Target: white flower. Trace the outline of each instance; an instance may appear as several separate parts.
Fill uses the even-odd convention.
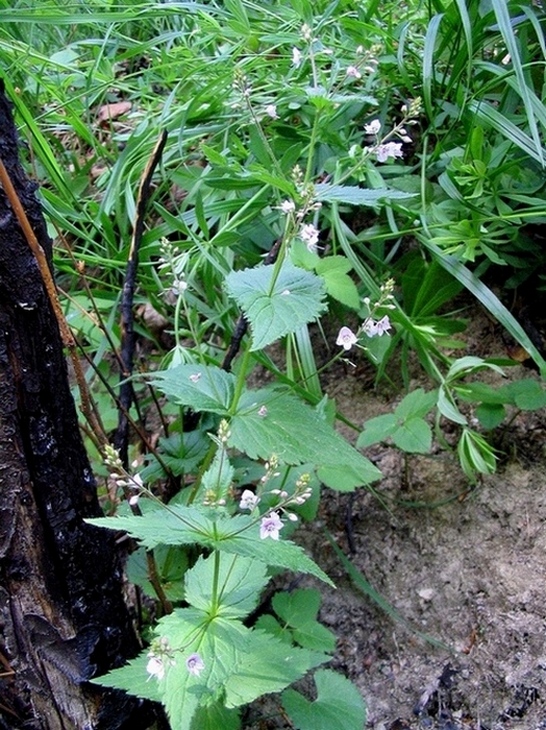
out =
[[[351,349],[353,345],[357,343],[358,339],[356,335],[352,331],[349,327],[343,326],[339,331],[338,336],[336,341],[336,345],[341,346],[347,351]]]
[[[163,661],[152,653],[150,653],[146,668],[149,675],[149,679],[155,677],[159,680],[163,679],[165,673],[165,669]]]
[[[381,336],[386,333],[391,329],[391,324],[388,316],[386,315],[380,320],[376,324],[377,336]]]
[[[371,135],[377,135],[381,128],[381,123],[378,119],[374,119],[369,123],[364,125],[364,130],[366,134]]]
[[[312,39],[312,30],[311,28],[308,24],[304,24],[301,29],[301,34],[304,40],[308,42]]]
[[[386,162],[389,157],[395,158],[403,156],[402,147],[402,143],[389,142],[384,144],[379,145],[375,150],[376,157],[378,162]]]
[[[283,201],[279,207],[282,213],[286,214],[287,215],[294,212],[296,207],[296,206],[293,200],[288,199]]]
[[[306,245],[307,249],[312,252],[315,252],[317,247],[320,231],[312,224],[307,224],[302,227],[299,236]]]
[[[353,78],[358,79],[362,78],[362,75],[356,66],[347,66],[346,72],[346,76]]]
[[[300,66],[302,58],[302,54],[300,50],[298,48],[294,47],[292,50],[292,64],[297,68]]]
[[[254,494],[251,490],[244,490],[241,496],[239,507],[242,510],[252,510],[258,503],[260,501],[258,496]]]
[[[262,518],[260,529],[260,538],[264,539],[269,537],[275,540],[279,540],[279,532],[284,526],[277,512],[273,512],[268,516]]]
[[[264,405],[263,405],[259,408],[258,413],[258,415],[261,417],[266,417],[268,413],[268,410],[266,406]]]
[[[272,104],[270,104],[265,107],[265,112],[270,118],[275,119],[279,119],[279,116],[277,112],[276,105]]]
[[[190,375],[189,378],[192,383],[196,383],[200,380],[201,376],[201,375],[200,371],[199,373],[195,373]]]
[[[186,661],[186,667],[189,673],[195,676],[199,676],[201,672],[205,667],[204,663],[202,659],[198,653],[194,653],[190,655]]]

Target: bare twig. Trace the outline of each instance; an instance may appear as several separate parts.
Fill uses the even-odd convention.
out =
[[[118,423],[115,439],[115,444],[123,464],[127,468],[128,460],[128,445],[129,423],[126,414],[130,409],[134,399],[134,392],[133,385],[130,379],[133,371],[135,343],[133,307],[139,259],[139,251],[144,229],[144,219],[150,196],[152,177],[160,159],[167,140],[167,131],[163,130],[154,148],[141,177],[136,204],[136,212],[131,243],[123,287],[121,305],[121,352],[122,370],[120,378],[120,405]]]

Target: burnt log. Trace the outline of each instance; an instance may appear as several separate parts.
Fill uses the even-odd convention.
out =
[[[122,567],[111,533],[86,525],[84,518],[101,515],[95,482],[79,431],[58,324],[36,260],[4,190],[0,188],[0,728],[7,730],[137,730],[150,726],[150,712],[137,699],[90,684],[88,679],[123,664],[126,659],[135,656],[140,648],[122,592]],[[0,157],[51,268],[52,249],[34,185],[26,176],[18,158],[18,142],[10,105],[0,80]]]

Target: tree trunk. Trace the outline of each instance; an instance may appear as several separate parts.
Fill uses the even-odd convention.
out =
[[[149,713],[140,702],[120,692],[106,691],[85,681],[120,664],[140,649],[122,595],[122,572],[110,532],[85,525],[83,518],[101,515],[93,477],[80,436],[58,326],[36,262],[3,190],[0,188],[0,728],[34,730],[136,730],[149,726]],[[27,179],[18,161],[16,133],[4,88],[0,80],[0,154],[37,237],[51,263],[51,247],[41,210],[34,194],[36,186]]]

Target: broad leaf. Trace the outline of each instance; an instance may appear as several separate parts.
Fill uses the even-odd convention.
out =
[[[327,655],[303,649],[292,647],[268,633],[255,629],[251,634],[244,656],[225,684],[226,707],[234,707],[251,702],[258,697],[267,693],[278,692],[303,676],[306,672],[329,659]]]
[[[385,414],[372,418],[365,422],[364,426],[364,430],[360,435],[357,441],[357,447],[363,448],[387,439],[393,434],[397,427],[397,420],[395,414]]]
[[[272,600],[273,609],[286,625],[292,629],[294,640],[303,647],[331,653],[335,650],[336,638],[334,634],[316,620],[320,605],[321,599],[319,591],[315,589],[301,589],[291,592],[282,592],[275,594]]]
[[[363,700],[357,688],[346,678],[330,670],[320,670],[315,673],[314,679],[317,689],[317,698],[313,703],[294,690],[290,689],[282,693],[282,703],[294,725],[299,730],[355,730],[363,730],[366,724],[366,708]]]
[[[158,509],[141,516],[90,518],[85,521],[99,527],[106,527],[110,529],[126,531],[133,537],[141,540],[144,546],[151,549],[161,544],[168,545],[180,545],[197,543],[209,547],[215,538],[215,523],[208,515],[214,513],[209,509],[207,514],[200,508],[177,505]]]
[[[154,373],[151,382],[162,392],[178,404],[192,407],[195,411],[208,411],[224,415],[231,405],[235,387],[235,376],[215,366],[207,365],[183,364],[169,370]]]
[[[139,656],[132,660],[122,667],[112,670],[105,675],[91,680],[92,683],[105,687],[120,689],[124,690],[130,694],[142,698],[157,702],[161,700],[161,695],[158,686],[157,680],[149,676],[146,669],[148,661],[148,650],[144,650]]]
[[[226,618],[242,618],[248,615],[256,606],[262,590],[269,581],[265,564],[256,560],[236,555],[230,555],[219,552],[211,555],[207,558],[200,557],[193,568],[186,573],[185,580],[185,598],[188,603],[207,612],[211,612],[213,600],[212,589],[214,583],[216,566],[218,570],[217,576],[219,593],[218,598],[218,614]]]
[[[304,325],[316,319],[325,310],[324,297],[324,285],[321,278],[310,272],[296,267],[286,260],[279,269],[276,279],[277,268],[274,264],[230,273],[227,277],[225,283],[227,291],[242,309],[252,328],[252,350],[259,350],[287,334],[295,332]]]
[[[416,417],[406,419],[392,434],[393,443],[399,448],[408,453],[429,453],[432,443],[432,431],[429,425],[421,418]]]
[[[237,412],[231,422],[230,445],[244,452],[251,458],[269,459],[275,453],[283,463],[290,464],[310,463],[319,468],[319,476],[331,487],[345,490],[368,484],[381,477],[379,470],[368,460],[360,454],[311,408],[296,397],[288,393],[270,388],[266,388],[256,391],[247,391],[241,398]],[[336,479],[336,475],[343,476],[342,487]]]

